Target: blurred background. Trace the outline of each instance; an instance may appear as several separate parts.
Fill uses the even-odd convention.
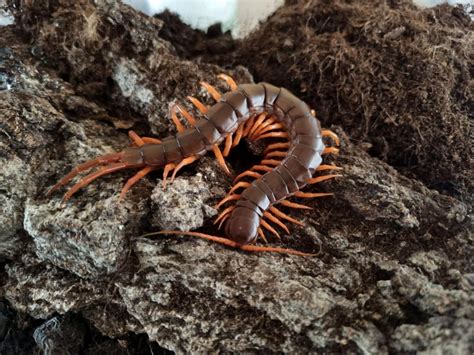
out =
[[[255,28],[256,28],[259,22],[265,19],[284,3],[284,0],[223,0],[219,1],[213,0],[124,0],[124,2],[149,15],[153,15],[161,12],[167,9],[172,12],[179,14],[183,22],[194,28],[205,30],[211,25],[220,22],[224,32],[230,30],[233,38],[243,38]],[[459,4],[472,7],[472,0],[412,0],[416,5],[422,7],[431,7],[444,3],[448,3],[452,5]],[[12,22],[11,18],[0,12],[0,25],[6,25]]]
[[[161,12],[167,9],[180,15],[182,21],[194,28],[205,30],[211,25],[220,22],[224,32],[230,30],[234,38],[243,38],[255,28],[258,26],[259,21],[263,21],[279,7],[284,4],[284,0],[223,0],[219,1],[213,0],[125,0],[124,2],[129,4],[149,15],[153,15]],[[445,3],[453,5],[460,4],[467,6],[471,6],[471,0],[412,0],[416,5],[422,7],[430,7]]]

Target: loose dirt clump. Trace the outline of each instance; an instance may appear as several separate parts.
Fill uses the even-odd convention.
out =
[[[217,23],[209,27],[206,32],[192,28],[182,22],[179,16],[167,10],[155,16],[155,17],[163,21],[163,26],[160,32],[160,37],[172,43],[175,50],[176,54],[183,58],[198,60],[202,57],[206,61],[214,62],[221,64],[226,60],[225,55],[233,52],[236,48],[236,42],[232,38],[230,31],[222,32],[221,24]]]
[[[404,174],[419,179],[429,187],[456,196],[466,197],[472,189],[472,152],[473,84],[472,80],[474,31],[472,22],[462,9],[445,6],[420,11],[408,1],[370,1],[358,2],[338,0],[334,1],[293,1],[279,10],[254,33],[238,45],[235,61],[248,67],[258,80],[263,80],[289,88],[314,108],[325,125],[337,124],[343,126],[355,142],[369,142],[371,155],[384,160]]]

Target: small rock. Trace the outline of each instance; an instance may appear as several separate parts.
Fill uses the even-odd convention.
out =
[[[200,227],[204,224],[204,220],[215,215],[217,211],[205,201],[212,197],[210,190],[210,186],[204,181],[202,175],[199,173],[191,177],[179,177],[175,179],[173,183],[169,183],[164,190],[162,184],[158,183],[151,196],[153,207],[152,225],[165,230],[174,230],[189,231]]]

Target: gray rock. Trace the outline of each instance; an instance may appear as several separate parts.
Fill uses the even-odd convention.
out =
[[[73,203],[69,204],[66,208],[62,208],[58,200],[52,200],[45,204],[39,204],[29,200],[26,202],[24,224],[24,228],[34,240],[36,253],[41,260],[45,260],[85,278],[96,277],[105,274],[115,273],[122,267],[129,253],[128,244],[128,237],[138,233],[138,224],[144,213],[144,207],[127,201],[119,201],[118,195],[116,194],[96,202],[77,205]],[[115,184],[117,191],[119,187]]]
[[[405,324],[395,329],[392,343],[395,350],[401,352],[411,352],[416,351],[422,354],[468,354],[472,353],[474,341],[474,321],[471,319],[446,317],[433,317],[425,324],[419,325]]]
[[[158,181],[156,186],[153,191],[151,197],[153,214],[152,212],[152,226],[157,227],[163,230],[176,230],[189,231],[203,226],[204,220],[209,218],[217,214],[217,210],[212,206],[204,202],[215,196],[212,196],[209,185],[203,181],[202,175],[199,173],[194,176],[186,178],[178,177],[173,183],[168,185],[166,189],[163,189],[161,181]]]

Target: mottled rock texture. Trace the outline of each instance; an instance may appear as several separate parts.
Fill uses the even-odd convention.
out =
[[[343,178],[314,187],[314,191],[336,191],[336,197],[306,201],[313,210],[288,212],[305,223],[305,227],[292,226],[292,235],[269,240],[272,244],[320,254],[309,258],[270,254],[249,254],[188,237],[141,236],[160,229],[196,229],[217,234],[212,224],[215,203],[224,196],[231,183],[212,158],[206,156],[182,171],[174,184],[162,191],[160,173],[152,173],[130,190],[124,201],[119,201],[120,187],[134,172],[126,170],[94,181],[62,206],[60,191],[47,198],[44,193],[74,165],[102,154],[118,151],[129,145],[127,130],[132,128],[140,134],[162,136],[175,133],[168,116],[169,103],[184,102],[186,95],[195,95],[204,101],[212,102],[197,85],[203,79],[216,83],[215,74],[226,71],[242,83],[253,80],[246,68],[227,69],[197,61],[186,61],[175,55],[172,45],[160,38],[161,20],[147,17],[119,3],[105,1],[51,2],[46,5],[33,1],[15,6],[16,25],[0,28],[0,68],[6,84],[0,88],[0,296],[19,314],[37,319],[37,345],[44,350],[45,340],[62,350],[64,334],[55,335],[50,325],[84,337],[83,321],[105,336],[123,339],[131,334],[144,334],[164,348],[178,352],[346,352],[378,354],[392,352],[469,352],[473,347],[474,297],[472,206],[455,197],[428,188],[423,182],[405,175],[367,152],[367,143],[351,140],[340,126],[330,127],[342,138],[341,153],[336,162],[345,169]],[[229,157],[232,170],[239,171],[258,159],[244,143]],[[114,343],[103,342],[92,348],[78,342],[65,345],[88,352],[114,350]],[[79,323],[68,317],[73,314],[82,314]],[[123,349],[134,342],[119,341]],[[52,324],[40,325],[52,317]]]

